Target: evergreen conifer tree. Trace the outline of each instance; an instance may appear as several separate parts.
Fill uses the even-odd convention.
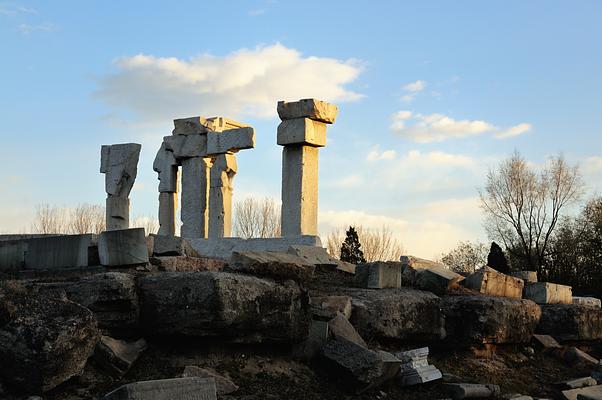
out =
[[[343,261],[355,264],[364,263],[366,262],[362,251],[361,246],[358,235],[354,227],[350,226],[348,231],[346,233],[346,237],[341,247],[341,252],[340,259]]]
[[[487,263],[488,266],[502,273],[509,273],[510,271],[507,260],[501,247],[496,243],[492,242],[490,251],[488,256]]]

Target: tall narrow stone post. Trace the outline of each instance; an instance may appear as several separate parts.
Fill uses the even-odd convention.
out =
[[[282,123],[278,126],[277,137],[277,144],[283,146],[282,188],[281,229],[282,236],[289,237],[303,235],[318,235],[318,148],[326,146],[326,124],[331,124],[335,121],[338,111],[337,106],[313,99],[305,99],[297,102],[287,102],[279,101],[278,106],[278,113]]]
[[[232,221],[232,206],[233,180],[237,170],[236,156],[232,154],[221,154],[216,157],[211,170],[210,189],[209,237],[227,237],[231,236]]]
[[[106,230],[120,230],[129,228],[129,212],[130,206],[129,195],[134,184],[137,173],[137,167],[141,146],[140,144],[130,143],[125,144],[105,145],[101,146],[101,163],[100,172],[105,174],[105,189],[107,194],[106,205]]]
[[[168,151],[163,142],[153,162],[153,169],[158,173],[159,185],[159,206],[158,217],[160,225],[158,235],[174,236],[176,231],[176,218],[177,202],[178,180],[178,164],[172,151]]]
[[[208,238],[208,224],[209,206],[208,202],[209,194],[209,185],[211,162],[211,158],[199,157],[186,158],[182,162],[182,185],[181,200],[182,204],[181,215],[182,226],[181,227],[181,236],[188,238]]]

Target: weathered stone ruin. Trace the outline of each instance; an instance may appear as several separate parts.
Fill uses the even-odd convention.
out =
[[[318,193],[318,148],[326,145],[326,125],[336,121],[338,107],[314,99],[277,103],[281,122],[276,132],[277,144],[282,146],[282,237],[244,239],[231,237],[233,181],[237,171],[235,153],[255,146],[254,128],[223,117],[175,119],[173,135],[164,137],[153,164],[159,180],[159,233],[146,236],[142,228],[129,228],[129,195],[136,177],[140,145],[122,144],[101,147],[101,164],[107,195],[107,230],[99,235],[0,235],[0,398],[14,400],[36,395],[49,399],[309,399],[338,398],[359,399],[568,398],[599,398],[602,380],[602,311],[599,298],[573,296],[570,286],[538,281],[533,271],[515,271],[510,275],[486,266],[467,276],[452,272],[443,264],[406,255],[395,261],[348,264],[329,256],[317,237]],[[181,199],[181,232],[177,237],[178,192]]]

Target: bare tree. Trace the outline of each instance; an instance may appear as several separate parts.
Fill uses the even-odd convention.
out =
[[[72,209],[70,213],[69,224],[69,232],[75,234],[93,233],[97,234],[105,230],[106,219],[105,216],[105,208],[102,206],[83,203]]]
[[[143,228],[145,229],[145,235],[153,234],[157,233],[159,229],[159,223],[158,219],[152,217],[146,216],[142,216],[138,215],[140,216],[136,216],[132,223],[132,227]]]
[[[480,198],[486,218],[485,226],[491,238],[502,242],[511,255],[523,260],[524,267],[541,272],[550,240],[565,207],[577,201],[583,193],[583,183],[577,166],[569,166],[561,155],[551,158],[539,173],[528,164],[519,153],[515,152],[510,158],[502,162],[496,170],[489,170],[485,188],[480,191]]]
[[[404,252],[403,246],[399,240],[394,237],[391,230],[386,225],[378,229],[369,229],[362,226],[355,226],[359,239],[364,257],[367,262],[380,261],[398,261],[400,257]],[[326,246],[327,250],[333,257],[340,258],[341,245],[345,237],[345,229],[337,229],[329,234],[326,241]]]
[[[248,198],[235,203],[233,217],[233,233],[235,237],[250,238],[256,237],[261,238],[278,237],[280,234],[280,208],[272,198]]]
[[[35,207],[35,213],[34,220],[32,224],[32,233],[49,234],[64,234],[68,233],[69,227],[69,219],[70,213],[68,209],[55,206],[51,206],[48,204],[40,204]]]
[[[441,256],[440,261],[454,271],[460,273],[473,273],[478,268],[482,267],[487,264],[488,248],[484,243],[479,242],[473,243],[469,241],[464,242],[459,242],[455,248],[446,253]]]

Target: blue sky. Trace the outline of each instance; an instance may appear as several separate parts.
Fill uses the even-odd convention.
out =
[[[98,172],[100,145],[131,141],[143,144],[137,184],[131,195],[134,215],[156,215],[157,183],[151,164],[163,136],[171,133],[171,118],[222,115],[252,124],[257,131],[257,148],[239,153],[235,197],[258,196],[280,197],[281,150],[276,144],[276,101],[315,97],[339,104],[340,116],[328,130],[328,146],[320,151],[320,230],[323,235],[350,222],[372,227],[389,226],[411,254],[432,257],[454,246],[458,240],[486,240],[481,224],[477,189],[483,185],[485,171],[517,149],[536,166],[561,151],[571,163],[579,163],[591,195],[602,189],[602,50],[602,3],[598,1],[560,2],[550,1],[304,2],[263,1],[231,2],[96,2],[92,1],[0,2],[0,134],[4,151],[0,160],[0,232],[26,231],[36,203],[71,206],[81,202],[104,203],[103,176]]]

